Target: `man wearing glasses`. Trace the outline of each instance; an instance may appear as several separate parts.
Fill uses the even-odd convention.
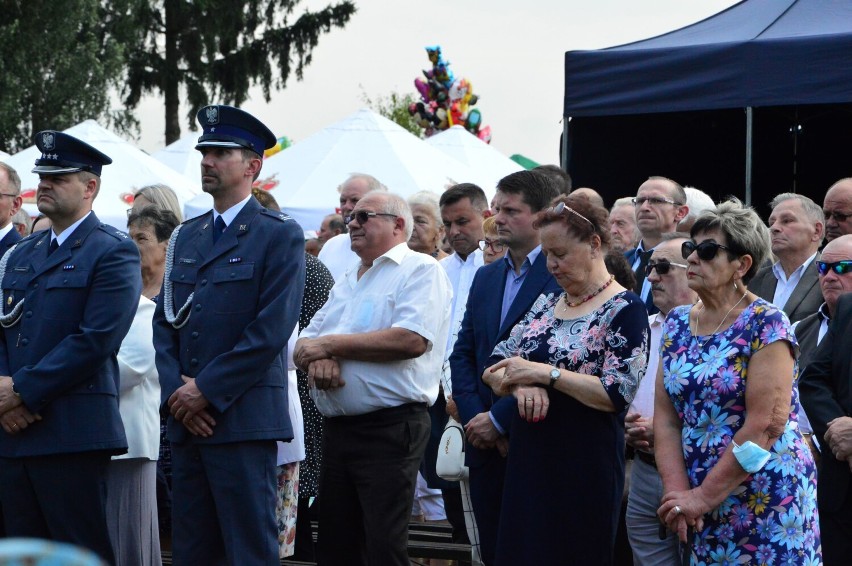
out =
[[[0,255],[22,238],[14,226],[12,219],[20,209],[22,204],[22,198],[20,194],[21,180],[14,168],[0,161]]]
[[[762,266],[749,284],[749,290],[783,310],[793,324],[815,312],[823,302],[818,280],[816,263],[819,259],[818,250],[823,240],[825,223],[822,210],[815,202],[806,196],[790,193],[784,193],[775,197],[770,204],[772,208],[768,223],[770,231],[772,252],[778,260],[774,264]]]
[[[845,234],[852,234],[852,178],[843,178],[830,187],[825,196],[823,208],[826,224],[826,241],[829,242],[838,237]]]
[[[673,180],[658,176],[652,176],[640,186],[633,202],[637,227],[642,238],[636,248],[625,253],[626,258],[633,268],[636,279],[635,292],[643,299],[651,315],[657,310],[653,303],[650,283],[646,281],[645,268],[655,246],[662,242],[662,234],[676,231],[680,221],[687,216],[689,210],[686,204],[686,195],[682,186]]]
[[[647,371],[639,386],[625,418],[625,439],[635,452],[631,473],[626,520],[628,535],[633,553],[635,566],[652,566],[678,563],[678,542],[676,534],[669,532],[664,540],[659,539],[659,521],[656,512],[661,504],[663,487],[654,456],[654,434],[653,423],[654,399],[662,329],[667,313],[676,306],[695,303],[697,297],[694,291],[689,288],[686,275],[687,265],[682,258],[681,245],[690,239],[687,233],[669,233],[661,236],[662,240],[654,249],[645,269],[646,278],[650,285],[654,303],[661,311],[648,317],[651,332],[650,353]]]
[[[413,228],[413,217],[405,200],[394,194],[376,191],[362,196],[347,219],[352,249],[361,260],[334,285],[328,300],[301,334],[294,352],[294,363],[308,374],[316,406],[325,417],[317,564],[330,566],[375,564],[407,566],[408,525],[418,469],[431,427],[427,407],[436,401],[449,328],[452,293],[447,275],[433,257],[412,251],[407,244]]]
[[[828,566],[847,563],[852,552],[852,416],[852,358],[849,354],[852,327],[852,235],[841,235],[827,244],[817,265],[820,282],[825,302],[818,312],[804,319],[794,327],[801,351],[800,366],[802,370],[799,386],[802,404],[820,444],[821,456],[818,461],[818,502],[824,563]]]

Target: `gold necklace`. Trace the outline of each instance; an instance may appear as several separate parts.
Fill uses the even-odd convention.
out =
[[[700,343],[700,349],[703,349],[709,341],[719,330],[730,314],[745,298],[748,292],[747,289],[740,298],[725,314],[719,324],[703,343]],[[699,318],[701,313],[705,308],[704,304],[702,301],[701,310],[696,313],[696,317],[695,328],[693,333],[698,341]]]

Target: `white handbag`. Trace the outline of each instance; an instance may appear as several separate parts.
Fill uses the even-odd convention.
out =
[[[467,478],[469,474],[468,468],[465,464],[465,437],[464,430],[461,424],[450,416],[440,440],[436,463],[436,472],[438,476],[447,481],[459,481]]]

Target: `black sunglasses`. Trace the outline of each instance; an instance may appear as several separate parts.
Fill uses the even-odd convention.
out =
[[[353,219],[358,221],[359,225],[364,225],[370,218],[378,216],[384,216],[396,218],[399,216],[391,213],[382,213],[362,211],[360,211],[347,215],[344,219],[345,225],[348,225]]]
[[[709,261],[716,257],[719,249],[723,249],[731,253],[735,253],[732,249],[728,247],[709,240],[698,244],[690,240],[683,243],[681,248],[682,258],[687,259],[693,252],[697,252],[698,258],[705,261]]]
[[[852,213],[843,213],[827,211],[824,211],[824,216],[826,221],[830,221],[833,217],[835,221],[839,223],[845,222],[852,214]]]
[[[650,260],[645,267],[645,275],[650,277],[652,270],[656,269],[658,274],[662,276],[668,274],[672,267],[675,266],[687,269],[687,265],[678,263],[674,263],[664,259],[657,261]]]
[[[843,260],[831,263],[820,261],[816,262],[819,275],[824,277],[830,270],[839,275],[843,275],[852,271],[852,260]]]

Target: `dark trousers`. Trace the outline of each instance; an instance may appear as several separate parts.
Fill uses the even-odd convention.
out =
[[[79,453],[0,459],[0,499],[3,503],[3,514],[7,536],[48,539],[77,545],[94,551],[109,564],[115,563],[105,516],[106,474],[111,455],[103,452]]]
[[[408,528],[418,468],[425,449],[430,423],[425,404],[410,404],[356,416],[328,418],[325,423],[323,437],[323,461],[321,473],[321,500],[317,552],[319,566],[361,565],[410,566],[407,552]]]
[[[484,451],[486,457],[482,463],[474,467],[470,466],[470,492],[472,505],[480,539],[480,553],[482,561],[486,566],[490,566],[495,563],[495,557],[506,467],[506,459],[502,457],[496,449],[492,449]],[[472,449],[468,444],[468,450]]]
[[[823,508],[819,508],[820,533],[823,555],[823,562],[825,566],[847,566],[852,558],[852,488],[847,493],[842,505],[836,510],[829,512]],[[826,457],[833,457],[830,451]]]
[[[172,444],[172,543],[174,563],[183,566],[211,566],[228,564],[232,566],[255,565],[279,566],[275,507],[277,494],[276,445],[272,440],[217,444]]]

